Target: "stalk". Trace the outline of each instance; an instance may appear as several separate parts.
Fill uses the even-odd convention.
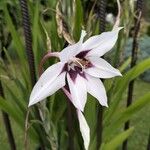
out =
[[[131,61],[130,68],[133,68],[136,64],[137,60],[138,48],[138,34],[140,30],[140,25],[142,12],[143,0],[137,0],[136,8],[135,12],[136,10],[136,16],[134,26],[134,32],[133,37],[132,52]],[[127,105],[127,107],[131,105],[132,104],[133,96],[134,88],[134,84],[135,80],[133,80],[129,83],[128,90]],[[123,142],[122,149],[123,150],[127,150],[128,148],[127,149],[128,140],[126,140]],[[125,123],[124,130],[125,130],[129,129],[130,125],[130,121],[129,120]]]
[[[8,114],[6,112],[2,111],[2,115],[5,127],[8,139],[10,147],[11,150],[16,150],[16,146],[13,134],[12,130],[11,125]],[[4,98],[4,95],[3,88],[0,80],[0,96]]]
[[[68,149],[69,150],[74,150],[74,143],[73,138],[74,140],[73,136],[74,138],[73,127],[73,120],[72,115],[73,117],[72,111],[73,113],[72,105],[69,99],[67,101],[67,124],[68,132],[69,140],[68,144],[69,142]]]
[[[100,23],[99,24],[99,30],[100,32],[104,32],[105,31],[106,21],[105,22],[106,14],[106,8],[107,0],[99,0],[98,3],[98,9],[99,7],[98,11],[98,15]],[[102,141],[103,125],[103,108],[100,104],[98,107],[97,122],[97,150],[99,150],[101,146]]]

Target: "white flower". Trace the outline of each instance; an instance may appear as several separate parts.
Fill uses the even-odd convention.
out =
[[[85,35],[85,31],[83,31],[79,42],[73,45],[69,46],[62,50],[59,54],[60,62],[57,63],[51,66],[43,73],[34,87],[31,94],[30,99],[29,106],[30,106],[42,100],[56,92],[58,90],[68,84],[72,98],[72,102],[77,109],[82,110],[83,112],[87,97],[87,91],[99,101],[102,106],[107,106],[107,99],[105,89],[102,83],[99,78],[110,78],[116,76],[121,76],[120,72],[114,68],[108,63],[103,59],[98,57],[103,55],[110,50],[114,46],[118,36],[118,33],[121,28],[119,28],[109,32],[105,32],[99,35],[93,36],[83,43],[83,39]]]
[[[94,36],[90,37],[87,41],[83,42],[83,39],[86,34],[83,30],[79,42],[73,45],[67,47],[61,51],[58,56],[61,61],[51,66],[43,73],[34,87],[31,93],[29,104],[30,106],[42,100],[51,95],[61,88],[65,87],[66,85],[69,90],[71,97],[71,101],[78,110],[78,114],[80,125],[80,127],[84,141],[86,149],[88,149],[89,140],[87,143],[88,138],[83,132],[87,130],[83,129],[82,123],[86,124],[81,111],[83,111],[86,103],[87,97],[87,92],[94,96],[98,100],[100,104],[107,107],[107,98],[105,89],[102,82],[99,78],[110,78],[116,76],[121,76],[121,74],[118,70],[114,68],[102,58],[99,58],[107,52],[112,49],[116,42],[118,37],[118,34],[121,28],[117,28],[109,32],[105,32],[99,35]]]

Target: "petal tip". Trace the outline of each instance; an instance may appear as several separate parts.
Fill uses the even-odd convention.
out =
[[[109,107],[107,103],[104,103],[102,104],[101,105],[108,108]]]
[[[119,70],[118,71],[118,76],[122,77],[123,76]]]
[[[104,104],[106,105],[104,106],[108,108],[109,107],[108,104]]]
[[[29,101],[28,107],[32,106],[33,105],[35,104],[31,101]]]
[[[28,108],[32,106],[31,104],[28,104]]]
[[[117,69],[114,70],[116,70],[115,73],[116,71],[116,76],[121,76],[122,78],[122,76],[121,72]]]
[[[32,106],[33,105],[29,103],[28,106],[28,108]]]
[[[119,76],[122,77],[123,76],[120,72]]]
[[[118,27],[112,30],[115,30],[120,31],[120,30],[124,28],[125,27]]]
[[[29,107],[37,103],[38,101],[34,98],[35,99],[31,98],[29,100],[28,108]]]
[[[119,29],[120,30],[124,28],[125,27],[118,27]]]

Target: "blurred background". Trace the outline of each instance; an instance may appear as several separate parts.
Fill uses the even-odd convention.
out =
[[[66,103],[65,96],[61,91],[50,97],[44,104],[40,104],[29,110],[27,106],[30,93],[35,82],[38,78],[38,67],[41,60],[48,51],[60,51],[69,44],[78,41],[82,29],[86,30],[88,34],[86,38],[102,32],[112,30],[114,24],[118,13],[118,6],[116,0],[66,0],[59,1],[55,0],[0,0],[0,93],[0,109],[2,113],[0,113],[0,150],[9,150],[36,149],[83,150],[83,143],[74,109],[72,105]],[[128,150],[150,150],[150,140],[149,142],[150,130],[150,66],[150,0],[120,0],[121,7],[120,26],[124,27],[120,34],[116,45],[113,50],[105,55],[105,59],[122,72],[123,76],[122,78],[109,79],[104,82],[107,92],[109,103],[109,108],[101,108],[95,99],[89,95],[85,110],[85,116],[90,127],[91,131],[91,137],[90,150],[113,150],[117,149]],[[55,58],[44,63],[44,69],[56,62]],[[72,115],[71,131],[68,126],[68,113]],[[129,123],[127,128],[124,127],[127,122]],[[129,99],[133,101],[128,102]],[[128,107],[125,106],[129,103]],[[104,116],[101,118],[98,116]]]

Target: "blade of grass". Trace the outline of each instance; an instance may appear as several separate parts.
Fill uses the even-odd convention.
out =
[[[137,38],[138,40],[138,34],[140,30],[141,17],[142,11],[142,2],[144,1],[140,0],[137,0],[136,6],[137,16],[135,19],[134,31],[133,40],[132,51],[131,64],[131,68],[132,68],[136,65],[138,52],[138,43]],[[131,105],[132,103],[133,96],[134,86],[134,81],[136,80],[131,80],[133,81],[130,81],[128,88],[127,106],[127,107]],[[122,150],[127,150],[127,146],[128,142],[129,141],[125,140],[122,146]],[[124,130],[127,130],[128,129],[130,124],[129,120],[125,123],[124,128]]]
[[[129,137],[132,133],[134,129],[132,126],[131,128],[125,131],[124,131],[118,135],[114,137],[111,141],[105,144],[106,143],[103,144],[101,150],[116,150],[117,147],[120,146],[121,143]]]
[[[150,58],[144,60],[138,64],[133,68],[126,73],[123,77],[117,79],[115,84],[114,87],[113,91],[112,91],[114,94],[112,98],[112,99],[109,109],[108,108],[105,114],[104,120],[104,124],[105,123],[107,124],[113,115],[116,111],[118,106],[127,87],[129,82],[137,77],[145,71],[149,69],[150,67]]]
[[[131,105],[120,112],[114,115],[110,122],[111,123],[107,126],[106,127],[104,131],[105,140],[106,139],[110,137],[108,136],[112,136],[110,135],[114,133],[111,131],[116,131],[114,130],[118,128],[122,125],[134,115],[139,111],[145,106],[149,104],[150,103],[149,98],[150,100],[150,92],[146,94],[145,95],[138,99]]]
[[[25,56],[23,44],[18,33],[17,32],[13,24],[10,16],[6,5],[4,5],[4,10],[5,16],[6,20],[5,18],[8,28],[8,29],[10,32],[14,41],[15,47],[16,52],[19,57],[19,58],[22,63],[23,64],[24,64],[26,57]]]
[[[2,114],[5,127],[8,139],[11,150],[16,150],[16,146],[13,133],[12,130],[10,120],[8,114],[6,112],[2,111]],[[1,83],[1,79],[0,81],[0,96],[4,97],[3,88]]]
[[[39,27],[39,3],[38,1],[34,7],[33,6],[34,11],[33,24],[32,33],[33,37],[32,35],[33,39],[33,51],[35,58],[35,66],[38,66],[39,64],[40,51],[38,49],[38,41]],[[36,74],[38,74],[38,70],[36,68]]]
[[[81,0],[75,0],[75,13],[74,11],[75,14],[74,19],[73,34],[76,41],[79,39],[80,35],[80,33],[83,21],[83,10]]]

